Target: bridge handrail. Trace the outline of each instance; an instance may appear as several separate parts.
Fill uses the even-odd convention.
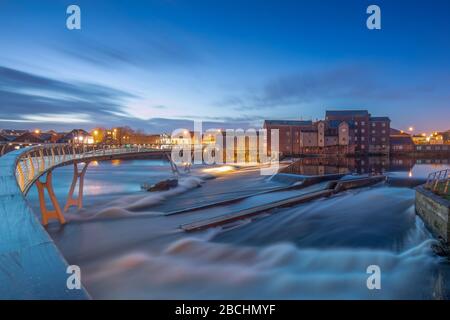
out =
[[[158,149],[132,145],[125,146],[103,145],[69,144],[60,143],[62,144],[46,144],[28,147],[24,149],[16,159],[15,174],[18,184],[22,192],[26,194],[35,181],[45,172],[50,169],[61,165],[66,162],[81,162],[84,160],[95,159],[95,157],[108,156],[122,154],[148,152],[157,150]]]
[[[450,169],[443,169],[445,170],[440,170],[429,174],[427,180],[425,184],[425,187],[435,193],[442,195],[446,195],[446,196],[450,195]]]

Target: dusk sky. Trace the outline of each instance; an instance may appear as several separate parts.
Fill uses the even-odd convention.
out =
[[[375,116],[390,116],[393,128],[404,129],[414,125],[416,132],[450,129],[450,0],[408,1],[404,0],[376,1],[352,0],[303,1],[235,0],[183,1],[177,0],[133,1],[128,0],[44,1],[0,0],[0,128],[22,128],[63,129],[126,125],[149,132],[160,132],[188,126],[192,120],[203,120],[216,127],[259,127],[264,119],[321,119],[327,109],[367,109]],[[366,8],[373,3],[381,7],[382,30],[368,30],[366,26]],[[66,7],[75,3],[81,7],[81,30],[67,30],[66,25]]]

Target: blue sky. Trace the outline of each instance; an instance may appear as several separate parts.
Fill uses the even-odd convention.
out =
[[[367,109],[374,115],[389,115],[393,126],[399,128],[415,127],[418,132],[450,129],[450,0],[406,1],[323,0],[319,1],[222,0],[196,1],[163,0],[147,1],[72,1],[44,1],[0,0],[0,127],[63,128],[129,125],[150,132],[166,131],[191,125],[191,120],[202,120],[215,127],[238,127],[259,126],[263,119],[311,119],[322,118],[326,109]],[[366,27],[366,7],[371,4],[380,5],[382,17],[382,30],[369,31]],[[66,29],[66,7],[74,3],[81,7],[82,30]]]

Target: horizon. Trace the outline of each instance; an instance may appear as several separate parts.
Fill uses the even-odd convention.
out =
[[[402,130],[413,126],[417,132],[449,131],[450,107],[450,46],[446,33],[450,29],[449,2],[434,0],[428,7],[421,6],[425,1],[377,1],[382,10],[382,29],[374,31],[365,28],[367,1],[345,1],[327,0],[320,3],[267,1],[263,3],[250,0],[241,2],[238,7],[225,1],[210,2],[206,1],[187,2],[155,0],[128,6],[126,1],[76,1],[81,9],[81,30],[68,30],[65,24],[68,1],[45,1],[34,3],[30,1],[4,2],[0,4],[0,40],[3,44],[0,54],[0,128],[56,129],[130,126],[148,133],[165,132],[178,128],[192,128],[194,120],[203,121],[205,128],[238,128],[261,127],[264,119],[323,119],[325,110],[366,109],[374,116],[389,116],[393,127]]]

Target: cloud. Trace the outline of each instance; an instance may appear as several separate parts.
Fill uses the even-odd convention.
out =
[[[122,112],[124,102],[137,96],[117,89],[90,83],[75,82],[71,83],[57,80],[5,67],[0,66],[0,119],[12,121],[35,122],[57,122],[84,123],[94,120],[109,119],[113,114]]]
[[[437,96],[443,93],[442,86],[435,81],[426,85],[406,80],[393,84],[390,78],[380,70],[363,65],[351,65],[314,72],[296,73],[279,76],[268,81],[260,87],[249,89],[236,95],[227,96],[215,104],[224,107],[232,107],[237,110],[247,110],[266,109],[293,105],[331,101],[340,103],[363,104],[374,102],[410,100],[415,97],[420,98]]]
[[[136,35],[133,39],[128,39],[126,49],[122,46],[118,47],[113,44],[118,41],[107,43],[103,40],[93,39],[85,37],[74,38],[72,42],[66,43],[62,46],[57,45],[55,49],[66,55],[87,63],[105,68],[119,68],[124,66],[147,67],[184,66],[190,66],[200,64],[204,59],[203,54],[199,51],[194,49],[192,45],[183,40],[178,39],[176,40],[172,37],[152,37],[147,35],[143,36]]]

